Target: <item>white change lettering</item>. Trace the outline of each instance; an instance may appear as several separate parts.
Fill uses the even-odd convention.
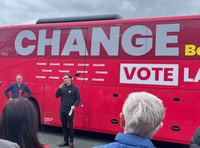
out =
[[[176,43],[178,43],[178,33],[180,29],[180,24],[163,24],[161,25],[156,25],[156,34],[153,34],[152,30],[148,27],[143,25],[135,25],[131,26],[122,32],[120,32],[120,26],[114,26],[109,28],[111,29],[107,32],[101,27],[96,27],[92,28],[91,39],[88,43],[92,44],[86,46],[86,36],[83,35],[82,29],[74,29],[70,30],[68,37],[63,41],[65,41],[64,45],[60,46],[61,42],[60,44],[62,30],[52,30],[52,38],[47,38],[47,30],[43,29],[38,31],[38,37],[32,30],[26,30],[22,31],[16,36],[15,43],[15,48],[17,53],[23,56],[30,55],[35,49],[38,56],[45,56],[46,51],[46,46],[51,46],[51,56],[70,56],[70,54],[75,52],[82,56],[87,56],[90,54],[90,56],[100,56],[102,51],[103,50],[107,53],[108,56],[119,56],[119,48],[122,47],[122,50],[129,55],[136,56],[141,56],[147,54],[153,47],[153,42],[155,42],[155,56],[179,56],[179,47],[176,47]],[[24,39],[35,40],[35,42],[30,44],[28,42],[23,45]],[[92,47],[89,54],[88,51],[88,47]],[[174,33],[172,35],[167,33]],[[61,46],[64,49],[60,49]],[[170,44],[170,47],[167,46]],[[102,45],[103,49],[101,49]]]
[[[20,32],[17,36],[15,40],[15,48],[18,54],[25,56],[30,54],[34,51],[35,47],[35,45],[28,45],[27,47],[23,47],[22,45],[23,39],[28,38],[26,39],[32,40],[36,40],[36,36],[35,35],[32,31],[28,30],[23,30],[25,31]]]
[[[91,54],[93,56],[99,56],[100,54],[100,44],[102,44],[105,50],[109,56],[116,56],[118,55],[119,43],[119,33],[120,27],[111,27],[110,32],[110,39],[108,39],[106,35],[105,34],[105,33],[101,27],[95,27],[97,28],[93,28],[92,37]]]
[[[122,37],[122,46],[125,52],[130,55],[136,56],[140,56],[145,54],[151,50],[152,48],[152,37],[144,37],[147,36],[152,36],[152,32],[151,31],[148,27],[140,25],[136,25],[129,28],[125,31]],[[142,36],[142,38],[136,38],[136,45],[142,45],[138,47],[137,47],[132,44],[132,40],[133,36],[137,35],[138,34]]]
[[[172,43],[178,43],[178,36],[176,35],[167,35],[168,32],[179,32],[180,28],[180,25],[178,24],[164,24],[160,25],[155,26],[157,27],[156,34],[156,48],[155,55],[158,56],[178,56],[179,54],[179,48],[177,47],[167,47],[167,44]]]
[[[46,30],[39,30],[38,49],[37,55],[41,55],[44,56],[45,54],[45,46],[50,45],[52,46],[52,50],[51,55],[59,55],[60,38],[60,30],[54,30],[53,33],[53,37],[51,39],[47,39],[46,36]]]
[[[75,30],[71,30],[67,40],[66,41],[65,45],[61,54],[63,56],[69,55],[71,51],[72,52],[79,52],[80,57],[81,56],[88,55],[88,54],[85,42],[81,29],[77,29]],[[74,43],[75,40],[77,43],[76,45],[72,44]]]

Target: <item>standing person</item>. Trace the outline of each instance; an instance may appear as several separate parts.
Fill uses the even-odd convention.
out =
[[[164,119],[165,112],[163,104],[161,100],[155,96],[149,93],[145,92],[137,92],[135,93],[131,93],[128,97],[123,106],[122,112],[120,114],[120,123],[122,128],[124,128],[124,133],[118,133],[115,138],[115,142],[106,145],[93,147],[96,148],[154,148],[154,146],[150,139],[158,130],[163,125],[162,123],[163,117]]]
[[[64,138],[64,142],[58,145],[59,147],[68,146],[68,144],[70,148],[74,148],[73,142],[74,140],[74,133],[73,124],[74,112],[76,108],[79,104],[81,100],[79,89],[73,84],[72,83],[72,78],[71,74],[68,73],[63,76],[64,81],[59,87],[56,92],[56,98],[61,97],[60,114],[61,121],[62,125]]]
[[[18,99],[12,99],[6,103],[6,104],[3,109],[1,116],[0,123],[0,139],[3,139],[11,141],[17,143],[20,147],[21,148],[49,148],[49,147],[40,143],[37,136],[38,126],[38,119],[37,112],[35,108],[31,102],[26,99],[22,98]]]
[[[32,93],[26,84],[23,83],[23,78],[21,74],[17,74],[16,79],[16,83],[11,84],[8,88],[5,89],[4,93],[8,99],[12,99],[12,98],[14,99],[20,97],[29,98],[30,97]],[[10,97],[8,93],[10,90],[12,93],[12,97]],[[24,94],[25,96],[25,91],[29,94],[25,97]]]

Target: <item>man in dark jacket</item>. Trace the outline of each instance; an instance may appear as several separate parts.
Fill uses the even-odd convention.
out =
[[[198,127],[191,139],[190,148],[200,148],[200,127]]]
[[[61,97],[60,114],[61,121],[63,130],[64,139],[64,143],[59,144],[58,146],[61,147],[70,145],[69,146],[70,148],[74,148],[73,142],[74,140],[74,133],[73,124],[74,112],[76,108],[79,104],[81,100],[79,90],[75,85],[71,83],[72,79],[72,76],[69,74],[65,74],[63,78],[64,80],[65,81],[61,84],[56,92],[56,98]]]
[[[25,98],[29,98],[30,97],[32,93],[26,84],[23,83],[23,78],[21,74],[17,74],[16,79],[16,83],[11,84],[8,88],[5,89],[4,93],[8,99],[13,99],[21,97]],[[8,93],[10,90],[12,93],[12,97],[10,97]],[[29,95],[25,96],[25,92],[29,93],[27,94]]]
[[[124,128],[124,133],[120,133],[116,135],[115,140],[116,141],[106,145],[93,147],[96,148],[154,148],[154,146],[150,139],[158,130],[162,125],[162,121],[164,117],[165,113],[163,104],[161,100],[155,96],[149,93],[143,92],[134,92],[136,93],[131,93],[126,100],[121,113],[120,114],[120,119],[121,127]]]

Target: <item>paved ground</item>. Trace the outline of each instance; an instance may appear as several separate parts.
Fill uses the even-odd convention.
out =
[[[101,134],[90,132],[83,131],[77,130],[75,130],[75,138],[74,142],[75,148],[90,148],[93,146],[106,144],[112,141],[113,141],[114,137],[113,135]],[[52,148],[56,148],[59,146],[57,146],[58,144],[63,142],[63,139],[62,132],[61,128],[55,127],[46,127],[46,126],[42,128],[43,129],[39,131],[38,135],[40,142],[46,144]]]
[[[75,131],[75,140],[74,142],[75,148],[90,148],[97,145],[103,145],[112,142],[114,139],[114,135],[103,134],[91,132],[76,130]],[[43,126],[42,130],[39,131],[38,135],[40,142],[46,144],[52,148],[58,148],[57,145],[62,142],[63,142],[62,129],[59,127]],[[177,144],[173,143],[162,142],[158,141],[153,141],[154,145],[155,143],[156,148],[189,148],[188,146],[184,145]]]

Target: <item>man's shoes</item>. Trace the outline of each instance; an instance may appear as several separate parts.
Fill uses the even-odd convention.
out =
[[[68,142],[64,142],[58,145],[58,147],[70,146],[69,145],[69,143]]]
[[[73,143],[70,143],[69,146],[69,148],[74,148],[74,147]]]

